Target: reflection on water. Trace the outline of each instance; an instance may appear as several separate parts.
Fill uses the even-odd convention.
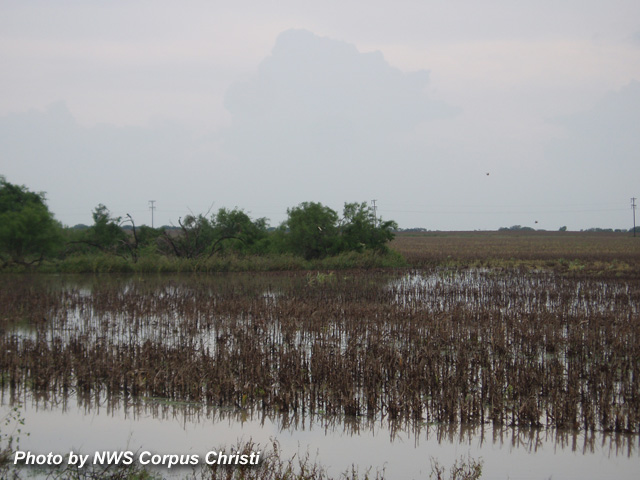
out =
[[[277,439],[285,457],[308,453],[311,459],[328,467],[329,472],[336,475],[355,464],[363,471],[369,467],[385,471],[386,478],[397,479],[429,478],[432,457],[444,465],[450,465],[461,456],[483,460],[483,478],[522,479],[573,478],[577,479],[636,478],[640,459],[639,436],[596,432],[570,432],[528,428],[494,428],[490,426],[456,427],[448,425],[413,425],[382,420],[304,415],[268,415],[263,412],[221,409],[194,404],[171,403],[155,399],[142,399],[138,401],[81,400],[68,398],[58,403],[44,402],[24,397],[21,410],[25,423],[23,430],[31,435],[20,438],[20,448],[37,453],[67,453],[71,451],[91,454],[105,450],[146,450],[156,453],[198,454],[202,456],[211,449],[234,446],[238,440],[251,440],[266,447]],[[9,410],[7,395],[3,395],[0,411],[3,417]]]
[[[578,316],[611,313],[623,310],[633,315],[640,313],[640,306],[636,284],[622,280],[562,277],[552,272],[537,272],[515,275],[489,269],[476,268],[459,270],[439,269],[429,272],[415,271],[390,281],[388,289],[395,295],[395,302],[407,308],[427,311],[433,313],[449,311],[459,306],[469,311],[487,307],[487,302],[497,312],[513,312]]]
[[[142,449],[162,453],[198,453],[250,439],[264,446],[277,438],[285,456],[306,451],[335,474],[355,465],[383,470],[392,479],[429,478],[432,456],[447,467],[462,455],[484,460],[484,478],[637,478],[640,435],[602,433],[600,419],[610,411],[621,415],[620,429],[637,432],[638,337],[639,285],[623,280],[558,277],[547,273],[511,274],[478,269],[387,274],[369,273],[311,277],[300,274],[157,277],[0,277],[3,333],[1,411],[4,415],[14,401],[21,403],[29,437],[21,438],[20,447],[37,453]],[[596,429],[564,430],[488,426],[488,405],[497,406],[503,425],[549,420],[550,425],[566,413],[566,425],[589,420]],[[197,388],[189,390],[191,368],[179,358],[170,371],[161,361],[186,352],[185,359],[202,368],[202,376],[194,376]],[[196,403],[170,402],[151,398],[125,396],[135,389],[142,394],[202,399]],[[365,416],[327,416],[329,406],[339,413],[350,399]],[[331,380],[354,377],[342,397]],[[207,378],[214,361],[230,370]],[[279,374],[296,370],[300,388]],[[214,395],[221,381],[232,379],[224,395]],[[155,357],[146,362],[138,347],[146,345]],[[86,368],[83,385],[78,384],[79,370],[93,361],[93,370]],[[417,423],[440,418],[453,418],[453,424]],[[406,407],[403,415],[389,408],[390,401]],[[211,403],[249,407],[222,409],[206,406]],[[92,346],[105,356],[97,361],[88,354]],[[446,411],[442,408],[450,398],[461,400]],[[545,371],[539,387],[528,381]],[[255,370],[248,373],[234,367],[252,364]],[[562,402],[573,388],[575,401]],[[301,403],[285,399],[300,393]],[[472,426],[464,425],[468,418],[480,419]],[[555,387],[560,403],[547,390]],[[104,380],[117,368],[123,373]],[[294,415],[295,410],[321,414]],[[127,362],[138,355],[135,369]],[[277,415],[286,406],[291,414]],[[29,353],[29,368],[22,365]],[[607,428],[619,425],[610,419]],[[369,380],[381,380],[370,388]]]

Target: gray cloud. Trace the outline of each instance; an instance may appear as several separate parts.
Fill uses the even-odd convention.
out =
[[[549,195],[564,199],[567,204],[580,202],[586,205],[585,218],[590,218],[591,225],[597,224],[630,227],[631,216],[626,206],[630,197],[638,195],[638,179],[640,172],[638,157],[640,150],[640,82],[633,81],[619,91],[607,93],[592,109],[554,120],[565,130],[563,136],[551,142],[547,151],[547,168],[542,176]],[[592,219],[600,217],[599,223]]]
[[[544,35],[540,44],[540,27],[522,33],[520,24],[493,16],[480,22],[468,7],[466,16],[482,33],[460,24],[459,8],[438,14],[420,4],[420,16],[400,8],[385,14],[385,29],[363,19],[361,8],[353,6],[353,24],[368,31],[334,27],[335,13],[323,24],[315,14],[292,22],[289,17],[261,28],[245,25],[244,13],[230,19],[214,15],[183,18],[188,33],[199,32],[195,39],[179,29],[167,37],[161,35],[174,14],[165,14],[152,35],[134,21],[129,36],[111,35],[110,27],[95,38],[62,25],[48,33],[32,22],[22,23],[8,15],[1,23],[4,29],[1,53],[7,71],[0,82],[5,87],[0,117],[0,172],[10,180],[47,193],[54,213],[65,223],[90,222],[90,210],[101,201],[119,215],[129,212],[143,221],[149,217],[146,200],[157,199],[156,222],[174,222],[189,209],[203,213],[215,201],[215,207],[237,205],[256,215],[282,221],[287,208],[305,200],[319,201],[340,210],[342,202],[378,199],[381,215],[398,220],[401,226],[424,226],[429,228],[495,228],[513,223],[555,228],[565,224],[572,228],[628,225],[628,196],[637,195],[640,90],[637,82],[607,96],[590,110],[545,122],[545,118],[593,105],[593,97],[629,78],[639,78],[632,58],[636,49],[628,47],[635,17],[592,3],[591,14],[578,16],[568,43]],[[536,4],[524,12],[513,6],[512,13],[530,19],[534,9],[556,26],[548,30],[566,34],[572,27]],[[293,23],[337,37],[353,39],[363,50],[383,50],[365,53],[353,44],[297,30],[284,31],[272,46],[275,34]],[[611,42],[612,34],[601,15],[624,18],[625,24],[616,29],[626,40],[623,46]],[[434,70],[433,84],[428,70],[406,73],[393,65],[427,65]],[[597,46],[591,38],[593,32],[610,32]],[[464,107],[457,116],[456,109],[436,99],[446,98]],[[119,9],[113,10],[113,33],[122,16]],[[575,19],[575,8],[559,9],[566,18]],[[203,27],[215,16],[218,26],[210,31]],[[391,29],[389,17],[396,17],[398,29]],[[615,203],[616,219],[605,210]],[[438,43],[439,33],[454,43]],[[66,99],[43,110],[53,99]],[[171,118],[171,123],[150,119]],[[203,29],[192,28],[201,20]]]
[[[442,161],[415,147],[415,138],[420,127],[426,123],[455,115],[455,108],[428,96],[429,76],[427,71],[405,73],[389,65],[380,52],[361,53],[352,44],[318,36],[305,30],[289,30],[280,34],[271,53],[249,78],[230,87],[225,98],[225,105],[231,115],[231,125],[221,131],[223,147],[235,169],[234,178],[241,178],[237,188],[249,198],[259,195],[264,202],[280,205],[281,210],[304,201],[320,201],[340,211],[344,201],[361,201],[385,196],[396,185],[421,189],[427,166]]]
[[[165,124],[152,127],[117,127],[103,124],[92,127],[84,127],[78,124],[63,102],[58,102],[41,111],[32,111],[0,117],[0,157],[3,165],[2,172],[10,182],[27,185],[30,189],[46,191],[50,207],[56,216],[66,224],[87,223],[91,218],[91,211],[98,203],[104,203],[118,216],[128,212],[145,222],[147,200],[162,195],[164,206],[163,222],[168,222],[167,204],[181,205],[183,215],[192,197],[176,191],[177,185],[189,185],[193,177],[200,177],[201,153],[197,152],[198,142],[190,132],[174,124]],[[170,217],[174,222],[180,214],[176,213]]]
[[[617,92],[610,92],[590,110],[557,119],[556,122],[565,127],[565,136],[553,142],[549,152],[557,162],[568,163],[567,168],[595,168],[618,175],[621,168],[631,168],[637,172],[638,159],[637,155],[640,150],[640,82],[633,81]],[[596,182],[600,179],[595,177]]]
[[[177,124],[163,124],[146,127],[119,127],[104,124],[88,127],[79,124],[63,102],[54,104],[43,110],[0,117],[0,156],[11,165],[2,171],[10,181],[48,192],[51,206],[60,219],[69,224],[90,221],[90,210],[103,202],[119,216],[127,212],[145,218],[146,200],[157,199],[160,222],[176,221],[189,205],[198,213],[215,201],[217,207],[238,205],[278,223],[285,216],[286,208],[308,200],[321,201],[339,210],[345,201],[361,201],[378,197],[393,184],[422,185],[414,179],[424,177],[425,154],[407,139],[423,123],[453,115],[454,109],[427,96],[429,72],[404,73],[390,66],[379,52],[361,53],[351,44],[317,36],[304,30],[289,30],[279,36],[271,53],[248,80],[232,85],[225,98],[232,125],[208,137],[199,137]],[[218,150],[220,137],[226,151]],[[425,163],[432,164],[438,159],[428,158]]]
[[[451,115],[456,111],[448,105],[430,99],[426,92],[429,79],[428,72],[422,71],[406,74],[388,64],[380,52],[361,53],[351,44],[317,36],[305,30],[289,30],[279,35],[271,55],[261,63],[256,73],[246,81],[234,84],[226,94],[225,105],[233,117],[232,126],[225,133],[228,149],[242,160],[251,162],[266,159],[294,163],[304,157],[323,162],[344,161],[343,156],[349,154],[351,161],[357,161],[357,153],[366,153],[368,158],[382,145],[392,143],[397,135],[411,131],[422,122]]]

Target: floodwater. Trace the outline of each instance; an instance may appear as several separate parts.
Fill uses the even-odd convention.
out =
[[[201,458],[212,449],[228,449],[249,440],[267,449],[277,440],[283,458],[308,455],[311,462],[322,464],[333,476],[356,466],[361,473],[383,471],[386,478],[403,480],[430,478],[432,458],[448,469],[460,457],[481,460],[484,479],[636,479],[640,470],[640,435],[502,427],[479,425],[471,427],[430,424],[393,423],[386,418],[332,417],[321,415],[292,416],[237,409],[220,409],[194,404],[173,403],[151,398],[118,398],[80,399],[73,394],[36,399],[26,390],[19,392],[19,417],[25,421],[16,434],[8,392],[0,392],[0,419],[9,418],[9,424],[1,423],[0,432],[19,438],[19,449],[39,454],[79,452],[92,455],[100,451],[147,451],[164,454],[197,454]],[[449,311],[462,305],[472,309],[490,299],[497,313],[510,310],[587,315],[617,312],[626,315],[639,315],[638,288],[625,282],[573,283],[570,293],[561,298],[553,293],[559,280],[547,275],[519,277],[514,295],[514,280],[480,270],[463,272],[414,273],[373,277],[363,284],[374,296],[377,288],[386,291],[390,300],[403,308],[433,312]],[[181,310],[169,308],[160,316],[122,313],[84,301],[105,279],[64,277],[48,280],[41,277],[34,281],[33,291],[42,288],[66,292],[74,307],[59,312],[48,328],[35,329],[26,321],[6,333],[26,339],[41,335],[64,342],[80,337],[86,342],[96,342],[108,336],[110,342],[166,342],[182,338],[183,332],[177,324]],[[300,295],[308,287],[335,280],[327,276],[287,277],[238,275],[217,278],[208,289],[223,288],[242,299],[253,298],[252,308],[262,308],[276,319],[280,298]],[[145,284],[154,293],[154,314],[177,301],[185,311],[191,309],[183,293],[191,288],[188,281],[165,279],[157,280],[108,279],[121,284],[123,297],[132,289],[135,294],[145,295]],[[197,332],[196,342],[215,349],[216,332]],[[189,470],[177,470],[178,477]],[[161,472],[168,476],[176,470]]]
[[[241,441],[251,440],[264,448],[269,448],[273,441],[279,442],[283,458],[308,454],[310,460],[320,463],[336,476],[356,464],[362,474],[369,468],[384,472],[386,478],[402,480],[430,478],[432,457],[447,468],[461,457],[483,461],[483,479],[637,479],[640,466],[640,448],[638,435],[560,432],[551,430],[482,427],[466,428],[431,425],[418,428],[391,424],[385,421],[370,422],[362,419],[344,418],[267,416],[240,411],[201,408],[193,405],[169,404],[152,400],[145,400],[137,406],[91,405],[70,401],[65,405],[51,406],[28,400],[21,406],[21,415],[24,420],[19,446],[21,450],[39,454],[58,453],[65,455],[71,451],[91,455],[100,451],[146,451],[163,454],[197,454],[202,460],[211,449],[229,451]],[[187,475],[190,471],[173,468],[160,470],[163,475]],[[3,417],[10,409],[5,405],[0,409]]]

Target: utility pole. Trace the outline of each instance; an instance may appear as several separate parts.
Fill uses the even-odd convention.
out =
[[[374,226],[377,227],[377,213],[376,215],[377,209],[376,204],[377,200],[375,198],[373,201],[372,199],[374,217]]]
[[[636,223],[635,219],[636,203],[636,197],[632,197],[631,200],[631,206],[633,213],[633,235],[635,238],[636,234]]]
[[[154,200],[149,200],[150,207],[149,205],[149,207],[151,211],[151,217],[152,223],[151,227],[154,228],[154,211],[156,207],[154,205],[156,201]]]

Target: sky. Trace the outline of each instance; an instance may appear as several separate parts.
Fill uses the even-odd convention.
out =
[[[483,0],[384,0],[175,1],[0,0],[0,174],[13,183],[46,193],[49,208],[64,225],[91,224],[93,208],[104,203],[115,217],[131,214],[137,224],[151,224],[150,200],[155,200],[154,225],[177,225],[180,217],[239,207],[255,218],[266,217],[273,227],[286,219],[287,209],[306,201],[320,202],[341,213],[344,202],[376,202],[377,214],[406,228],[422,227],[431,230],[492,230],[517,224],[542,229],[632,228],[631,197],[640,197],[640,3],[636,0]]]

